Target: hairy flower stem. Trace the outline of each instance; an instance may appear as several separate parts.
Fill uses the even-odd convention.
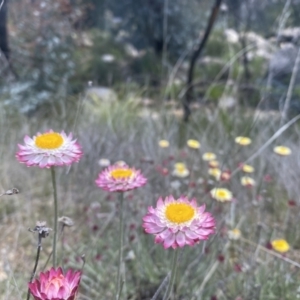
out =
[[[122,265],[123,251],[124,231],[124,226],[123,209],[124,195],[121,191],[119,194],[119,202],[120,208],[119,206],[120,213],[119,211],[120,216],[119,233],[119,248],[118,267],[117,279],[116,296],[116,300],[119,300],[120,298],[121,291],[122,287],[121,282],[121,273]]]
[[[51,173],[53,189],[54,199],[54,229],[53,242],[52,255],[53,263],[53,267],[56,268],[56,258],[57,234],[58,228],[57,230],[58,222],[58,209],[57,192],[56,183],[55,170],[53,165],[51,168]]]
[[[168,300],[170,297],[172,293],[173,287],[175,282],[177,269],[178,257],[179,250],[175,249],[173,255],[172,263],[172,267],[169,284],[166,292],[164,296],[163,300]]]
[[[35,263],[29,283],[30,281],[31,283],[35,275],[38,264],[39,259],[40,255],[40,252],[42,247],[41,242],[42,237],[43,236],[39,235],[38,245],[37,249],[37,253]],[[30,289],[28,288],[27,298],[25,299],[29,300],[30,298]]]

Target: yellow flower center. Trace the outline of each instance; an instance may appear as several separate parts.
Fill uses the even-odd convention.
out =
[[[61,273],[60,275],[51,279],[47,284],[45,288],[46,292],[47,293],[51,285],[54,285],[55,286],[55,290],[59,290],[59,288],[63,285],[64,277]]]
[[[130,169],[116,169],[112,171],[111,171],[110,175],[115,179],[125,179],[129,178],[133,175],[133,171]]]
[[[44,149],[56,149],[60,147],[63,143],[64,141],[62,137],[59,133],[53,132],[49,132],[51,133],[45,133],[36,137],[35,141],[35,145],[39,148]]]
[[[173,223],[179,224],[184,223],[191,220],[194,216],[195,214],[195,210],[191,205],[184,203],[172,203],[167,206],[165,214],[166,214],[166,218]]]
[[[274,240],[271,242],[273,249],[281,253],[283,253],[287,252],[290,248],[289,244],[287,243],[288,242],[282,239],[278,239],[280,240]]]
[[[227,192],[226,192],[222,190],[218,190],[216,194],[217,197],[221,198],[225,198],[227,196]]]

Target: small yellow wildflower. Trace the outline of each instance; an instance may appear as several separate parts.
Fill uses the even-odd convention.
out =
[[[173,169],[172,175],[177,177],[184,178],[188,176],[189,176],[190,173],[188,169],[184,163],[176,163],[174,166],[174,171]]]
[[[255,180],[252,178],[247,176],[243,176],[242,178],[241,176],[241,184],[244,186],[251,187],[255,185]]]
[[[225,188],[215,188],[211,190],[210,193],[213,198],[220,202],[226,202],[231,201],[233,197],[231,191]]]
[[[244,171],[246,173],[253,173],[254,171],[254,167],[251,166],[247,164],[244,164],[242,167],[242,171]]]
[[[246,146],[250,144],[252,143],[250,142],[252,142],[250,138],[241,136],[239,136],[235,138],[235,142],[238,144],[242,146]]]
[[[276,251],[282,253],[283,253],[287,252],[290,248],[290,247],[286,240],[282,239],[277,239],[272,241],[271,242],[272,248]]]
[[[230,230],[228,231],[228,235],[229,239],[234,240],[238,240],[241,236],[241,232],[238,228],[234,228],[236,229]]]
[[[283,156],[287,156],[291,154],[292,150],[291,152],[291,149],[285,146],[277,146],[272,150],[277,154]]]
[[[208,174],[212,176],[218,181],[219,181],[222,173],[220,169],[216,168],[209,168],[208,173]]]
[[[188,147],[192,148],[193,149],[199,149],[201,145],[198,141],[193,139],[189,139],[187,142]]]
[[[169,146],[169,142],[166,140],[160,140],[158,144],[159,144],[159,147],[164,148],[168,148]]]
[[[210,152],[207,152],[203,154],[202,159],[205,161],[215,161],[216,159],[216,155],[214,153]]]

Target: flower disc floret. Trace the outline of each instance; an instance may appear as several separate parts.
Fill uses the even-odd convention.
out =
[[[81,272],[69,270],[64,274],[61,268],[56,269],[52,267],[50,270],[40,274],[39,278],[28,284],[29,289],[31,294],[35,300],[75,300],[79,285],[81,277]]]
[[[41,168],[48,168],[52,166],[56,166],[69,165],[74,162],[78,162],[83,154],[80,145],[75,141],[77,140],[72,140],[72,134],[66,135],[63,130],[61,133],[50,131],[43,134],[39,133],[32,138],[25,136],[24,141],[24,145],[18,144],[19,150],[16,154],[16,158],[22,163],[24,163],[28,166],[38,166]]]
[[[146,184],[147,180],[141,173],[140,170],[133,169],[124,164],[120,165],[118,164],[109,167],[102,171],[98,176],[96,183],[98,186],[104,190],[112,192],[123,192],[137,188],[142,186]]]
[[[192,246],[202,240],[207,240],[210,235],[214,233],[215,227],[215,221],[211,214],[205,211],[205,205],[198,207],[195,199],[189,201],[187,197],[180,197],[179,199],[175,200],[173,196],[169,196],[164,199],[160,198],[158,200],[156,208],[150,207],[148,209],[148,214],[143,219],[143,226],[146,233],[153,234],[155,237],[155,242],[162,244],[165,249],[170,247],[174,248],[183,247],[186,245]]]

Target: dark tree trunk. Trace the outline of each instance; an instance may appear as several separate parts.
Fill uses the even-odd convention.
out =
[[[0,49],[7,59],[9,62],[10,56],[10,52],[8,42],[7,20],[7,4],[8,0],[4,0],[4,2],[1,9],[0,10]]]
[[[184,121],[187,122],[191,113],[190,106],[191,101],[192,103],[193,97],[193,82],[194,70],[196,62],[201,53],[205,46],[218,14],[222,1],[223,0],[216,0],[211,12],[210,18],[209,18],[205,32],[205,33],[198,47],[193,53],[190,62],[188,73],[186,92],[186,96],[184,100],[183,99],[184,117]]]

